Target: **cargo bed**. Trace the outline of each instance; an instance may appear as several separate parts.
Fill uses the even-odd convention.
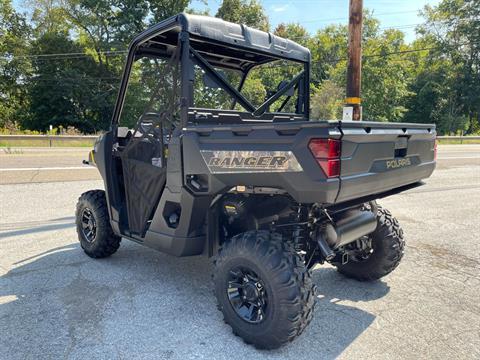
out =
[[[316,202],[328,205],[376,194],[403,187],[429,177],[435,168],[434,150],[436,133],[434,125],[395,123],[327,121],[294,121],[296,122],[247,123],[239,124],[195,125],[183,129],[183,137],[184,183],[188,184],[193,175],[202,181],[201,191],[206,194],[217,194],[231,187],[240,185],[269,187],[283,189],[299,202],[303,203]],[[240,167],[235,168],[229,167],[222,169],[221,165],[214,167],[209,166],[206,154],[225,154],[258,154],[263,155],[286,154],[292,163],[290,167],[276,171],[259,168],[248,169]],[[338,176],[329,178],[318,164],[309,147],[311,140],[330,138],[341,142],[340,168]],[[191,191],[198,194],[200,191],[190,186]]]

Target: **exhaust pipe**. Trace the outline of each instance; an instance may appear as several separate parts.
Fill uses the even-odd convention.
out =
[[[377,226],[377,220],[374,212],[357,210],[349,210],[343,213],[340,219],[339,219],[333,224],[328,222],[318,234],[317,239],[321,251],[324,256],[326,255],[331,256],[331,253],[322,249],[325,246],[320,246],[320,242],[326,242],[331,250],[337,249],[373,232]]]
[[[324,258],[328,261],[332,260],[335,256],[335,252],[334,252],[326,241],[322,233],[319,233],[317,237],[317,243],[321,253]]]

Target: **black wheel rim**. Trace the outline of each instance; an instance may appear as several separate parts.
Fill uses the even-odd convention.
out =
[[[232,307],[240,318],[247,322],[256,324],[261,322],[265,319],[268,303],[267,293],[263,282],[256,273],[249,269],[244,267],[236,267],[230,271],[228,276],[227,293],[228,298]]]
[[[82,212],[81,217],[82,232],[84,237],[87,242],[91,243],[95,241],[96,235],[96,221],[92,211],[88,208],[84,208]]]

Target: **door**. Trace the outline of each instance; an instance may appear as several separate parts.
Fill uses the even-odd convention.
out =
[[[123,172],[123,182],[128,222],[128,229],[131,235],[143,236],[147,230],[157,206],[166,183],[168,144],[170,137],[179,119],[177,90],[178,83],[176,55],[172,54],[170,58],[148,57],[140,57],[133,65],[121,117],[121,124],[126,125],[136,119],[132,129],[127,129],[131,126],[119,128],[119,135],[123,132],[124,139],[119,151]]]

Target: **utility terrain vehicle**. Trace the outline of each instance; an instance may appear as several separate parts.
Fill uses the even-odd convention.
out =
[[[376,200],[420,185],[422,179],[429,177],[435,168],[435,125],[366,122],[316,121],[309,116],[310,51],[291,41],[241,25],[226,22],[216,18],[179,14],[160,23],[137,36],[130,46],[110,129],[95,144],[88,162],[96,165],[104,181],[105,190],[88,191],[80,197],[76,212],[77,231],[82,248],[92,258],[102,258],[114,254],[124,238],[176,256],[206,255],[214,258],[214,286],[219,308],[236,335],[259,348],[277,348],[300,335],[312,319],[315,295],[310,270],[317,263],[331,262],[345,276],[363,281],[379,279],[397,267],[403,255],[404,241],[402,229],[389,211],[377,205]]]

